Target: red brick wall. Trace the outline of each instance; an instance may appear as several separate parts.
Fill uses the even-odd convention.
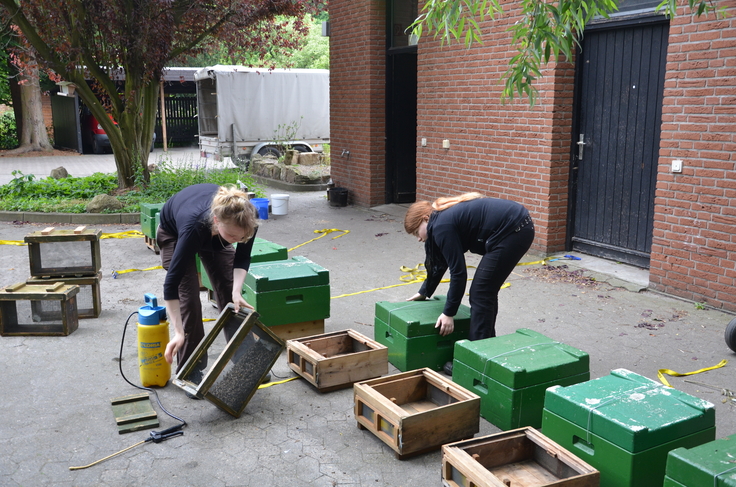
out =
[[[429,199],[476,190],[486,195],[514,200],[524,204],[532,214],[537,232],[533,249],[547,253],[564,249],[568,186],[574,69],[571,64],[550,65],[545,71],[546,76],[537,86],[540,95],[533,109],[525,98],[502,104],[501,97],[503,86],[500,80],[508,68],[508,62],[516,52],[511,46],[511,34],[506,30],[516,19],[514,8],[519,2],[507,2],[504,6],[506,13],[502,19],[482,24],[483,44],[476,44],[469,49],[458,43],[442,47],[439,41],[427,36],[420,40],[418,52],[418,139],[427,138],[427,146],[417,148],[417,199]],[[450,150],[442,149],[442,139],[450,140]]]
[[[655,219],[650,272],[650,286],[657,290],[714,306],[736,311],[736,2],[716,2],[717,7],[727,7],[727,17],[719,21],[712,16],[692,19],[684,10],[671,22],[664,96],[658,181],[655,205]],[[671,173],[671,162],[674,158],[684,160],[683,173]]]
[[[349,203],[363,206],[375,206],[385,203],[385,53],[386,38],[385,15],[386,6],[384,1],[335,0],[330,2],[330,47],[331,177],[337,186],[349,188]],[[342,156],[343,151],[350,151],[350,156]]]

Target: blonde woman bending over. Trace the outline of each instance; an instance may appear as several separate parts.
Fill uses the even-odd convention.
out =
[[[233,187],[210,184],[196,184],[188,187],[171,197],[164,205],[161,211],[157,239],[163,268],[167,271],[164,283],[164,298],[168,318],[174,329],[174,334],[165,351],[165,359],[171,364],[176,355],[178,371],[190,356],[204,336],[200,287],[195,258],[197,254],[212,284],[215,298],[220,311],[231,301],[237,311],[242,307],[253,309],[242,296],[242,287],[250,265],[253,243],[257,230],[256,210],[245,193]],[[230,340],[236,329],[224,329],[226,339]],[[232,243],[238,243],[237,248],[233,248]]]

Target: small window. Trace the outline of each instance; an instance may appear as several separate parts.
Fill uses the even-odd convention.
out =
[[[394,0],[391,2],[389,23],[390,27],[390,48],[405,47],[416,44],[416,42],[408,29],[418,16],[418,0]]]

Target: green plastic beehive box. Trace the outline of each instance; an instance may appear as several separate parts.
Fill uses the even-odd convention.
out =
[[[141,215],[147,216],[151,218],[155,217],[156,213],[160,212],[165,203],[141,203],[140,205],[141,211]]]
[[[446,296],[436,296],[430,300],[393,303],[382,301],[375,304],[374,339],[388,348],[388,361],[402,372],[426,367],[436,370],[441,370],[445,363],[453,360],[453,349],[455,342],[468,337],[470,318],[470,309],[464,305],[460,306],[454,320],[454,331],[446,336],[439,335],[439,331],[435,326],[438,318],[443,311],[446,300]]]
[[[512,334],[474,341],[462,340],[455,344],[452,381],[481,396],[481,416],[502,430],[507,430],[527,426],[537,428],[541,426],[545,392],[547,388],[556,385],[566,386],[589,380],[589,357],[587,353],[565,344],[557,342],[533,330],[521,329]]]
[[[253,247],[251,251],[251,263],[270,262],[284,260],[288,259],[288,252],[287,248],[281,245],[256,237],[254,240]],[[200,275],[202,285],[209,290],[214,290],[208,276],[202,265],[198,255],[197,256],[197,269]],[[237,246],[237,244],[232,245]]]
[[[156,238],[156,228],[157,228],[155,216],[151,217],[141,213],[140,218],[141,228],[141,232],[150,238]]]
[[[703,486],[726,487],[736,487],[736,434],[688,449],[684,448],[678,448],[669,452],[666,464],[666,471],[664,487],[699,487]]]
[[[679,447],[691,448],[711,441],[715,438],[715,410],[713,404],[624,369],[615,369],[607,376],[566,387],[555,386],[548,389],[545,396],[542,424],[542,433],[600,471],[600,487],[650,487],[663,485],[668,452]]]
[[[253,264],[247,274],[244,286],[244,296],[247,302],[252,305],[260,315],[262,324],[270,327],[280,325],[327,319],[330,313],[330,298],[329,271],[304,257],[297,256],[286,260]]]

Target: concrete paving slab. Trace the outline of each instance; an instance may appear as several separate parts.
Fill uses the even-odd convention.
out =
[[[112,278],[113,271],[151,268],[161,263],[141,239],[111,239],[101,241],[103,311],[99,318],[81,320],[77,331],[66,337],[0,337],[0,391],[0,486],[118,486],[139,485],[180,486],[414,486],[440,485],[441,454],[437,451],[402,460],[372,434],[358,429],[353,413],[352,388],[321,394],[301,378],[257,391],[238,420],[205,401],[188,400],[182,390],[171,384],[156,391],[165,409],[187,421],[183,436],[161,443],[147,443],[87,469],[70,471],[69,467],[89,464],[147,438],[148,431],[118,435],[110,403],[112,398],[139,392],[123,380],[120,370],[134,383],[138,383],[135,316],[125,322],[143,303],[143,293],[161,294],[164,271],[133,271]],[[725,367],[688,377],[667,378],[673,386],[716,405],[717,438],[736,433],[735,406],[718,388],[736,391],[736,376],[732,372],[734,353],[725,345],[724,330],[732,315],[644,290],[634,292],[601,279],[591,280],[570,261],[557,261],[569,266],[554,272],[539,265],[520,266],[509,276],[510,287],[501,291],[497,334],[529,328],[590,353],[592,379],[622,367],[654,379],[662,367],[685,373],[731,360]],[[419,283],[403,284],[401,266],[412,267],[423,261],[423,246],[402,230],[403,206],[391,205],[371,209],[330,206],[322,192],[290,193],[289,214],[262,221],[258,236],[291,249],[290,256],[301,255],[330,270],[331,310],[325,331],[352,329],[372,338],[375,303],[382,300],[400,302],[418,291]],[[0,254],[0,286],[25,281],[29,276],[28,251],[25,246],[3,245]],[[0,240],[22,240],[25,235],[50,225],[0,223]],[[293,377],[283,353],[272,370],[274,379]],[[137,225],[97,225],[105,234],[137,229]],[[176,424],[153,399],[163,429]],[[204,317],[215,318],[218,314],[202,294]],[[500,431],[482,418],[480,436]],[[350,230],[344,235],[336,231],[307,244],[325,229]],[[619,272],[609,278],[623,281],[627,276]],[[467,264],[477,264],[478,257],[470,255]],[[448,285],[443,283],[436,293],[445,294]],[[717,386],[714,390],[687,380]],[[268,194],[285,192],[267,187]],[[590,261],[584,256],[577,266]]]

